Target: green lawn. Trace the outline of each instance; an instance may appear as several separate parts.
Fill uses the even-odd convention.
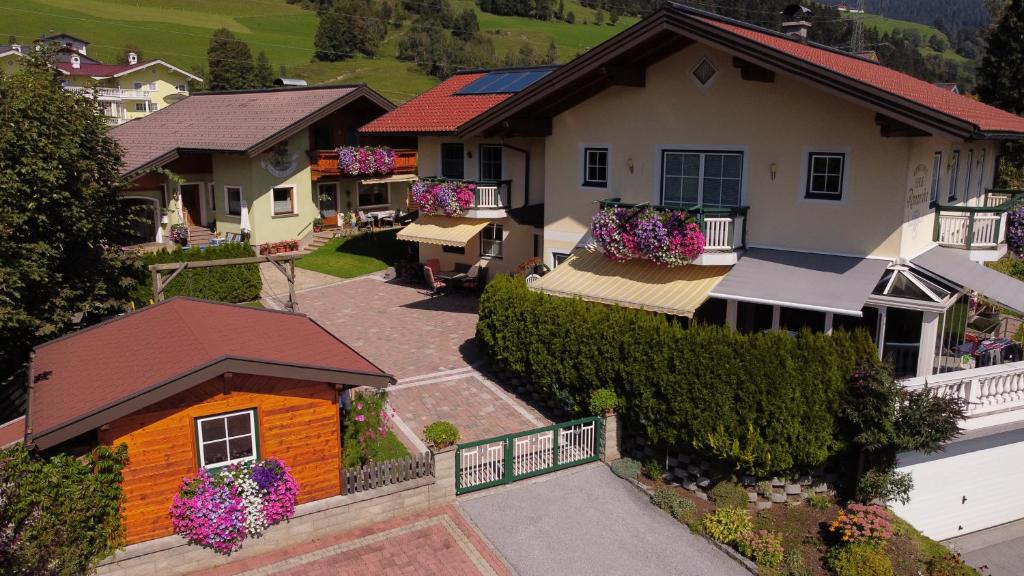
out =
[[[343,278],[352,278],[383,270],[400,260],[407,254],[407,243],[396,239],[397,229],[354,236],[330,239],[325,245],[295,262],[297,267]]]

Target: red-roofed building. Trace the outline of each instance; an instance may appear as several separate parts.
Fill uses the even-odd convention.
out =
[[[437,86],[360,128],[363,135],[416,136],[419,176],[432,182],[457,182],[473,187],[473,201],[456,214],[429,214],[430,218],[415,222],[399,233],[399,238],[418,243],[421,262],[436,263],[435,271],[453,269],[458,266],[473,267],[491,275],[512,272],[523,261],[540,255],[537,235],[543,223],[544,181],[544,138],[531,136],[507,138],[465,137],[461,132],[464,125],[509,99],[528,86],[540,82],[558,68],[554,66],[465,71],[455,74]]]
[[[289,465],[300,486],[300,503],[339,495],[342,446],[338,406],[341,393],[355,386],[385,388],[394,379],[305,315],[174,297],[166,301],[40,345],[35,349],[31,366],[28,413],[23,417],[0,426],[0,448],[22,438],[32,449],[74,452],[96,446],[127,444],[129,461],[123,472],[124,516],[128,544],[172,534],[168,508],[182,478],[196,473],[201,466],[210,469],[239,462],[277,457]]]

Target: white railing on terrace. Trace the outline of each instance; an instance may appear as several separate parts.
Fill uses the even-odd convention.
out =
[[[107,125],[112,126],[117,126],[124,123],[128,122],[129,119],[125,118],[104,116],[104,119]]]
[[[902,381],[903,386],[909,389],[930,389],[937,395],[962,397],[968,401],[968,418],[1004,411],[1024,408],[1024,362],[1014,362],[1005,364],[921,377],[910,378]]]
[[[941,245],[971,249],[976,248],[993,248],[1005,241],[1005,212],[999,213],[977,212],[946,212],[941,209],[937,214],[938,222],[935,240]]]
[[[734,232],[733,227],[734,221],[734,217],[704,217],[705,229],[705,249],[713,251],[723,251],[732,250],[733,244]]]
[[[96,95],[100,98],[127,99],[135,99],[148,100],[150,92],[143,90],[127,89],[103,87],[94,88],[77,86],[66,86],[65,90],[75,93],[91,97],[95,91]]]
[[[504,182],[499,182],[495,183],[477,183],[475,205],[476,208],[493,209],[507,208],[507,188]]]

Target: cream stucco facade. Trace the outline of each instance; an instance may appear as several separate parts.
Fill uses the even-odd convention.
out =
[[[616,197],[626,202],[661,204],[663,151],[669,150],[742,152],[741,205],[750,206],[746,224],[748,246],[884,258],[912,257],[932,245],[933,208],[929,207],[934,153],[943,152],[939,202],[946,203],[952,169],[948,164],[954,150],[961,150],[959,198],[952,203],[964,203],[967,155],[974,155],[969,195],[973,199],[992,184],[995,149],[993,143],[956,141],[940,137],[881,137],[874,110],[792,77],[779,73],[771,83],[745,81],[727,53],[696,43],[648,68],[645,87],[612,87],[556,116],[546,144],[544,253],[546,262],[552,264],[552,253],[568,253],[585,233],[599,200]],[[841,200],[806,199],[808,156],[813,152],[844,154],[845,166]],[[608,185],[602,189],[582,186],[583,154],[584,147],[608,148]],[[714,65],[718,73],[703,87],[690,73],[705,58]],[[984,167],[979,164],[984,149]]]
[[[189,76],[158,61],[154,61],[122,75],[102,78],[73,74],[64,76],[63,83],[67,89],[90,93],[91,89],[95,88],[105,116],[113,124],[124,122],[145,116],[187,96]]]

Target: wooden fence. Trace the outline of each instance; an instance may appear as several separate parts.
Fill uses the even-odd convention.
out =
[[[418,455],[412,455],[405,458],[376,463],[356,468],[342,469],[342,494],[346,495],[434,475],[432,454],[428,451]]]

